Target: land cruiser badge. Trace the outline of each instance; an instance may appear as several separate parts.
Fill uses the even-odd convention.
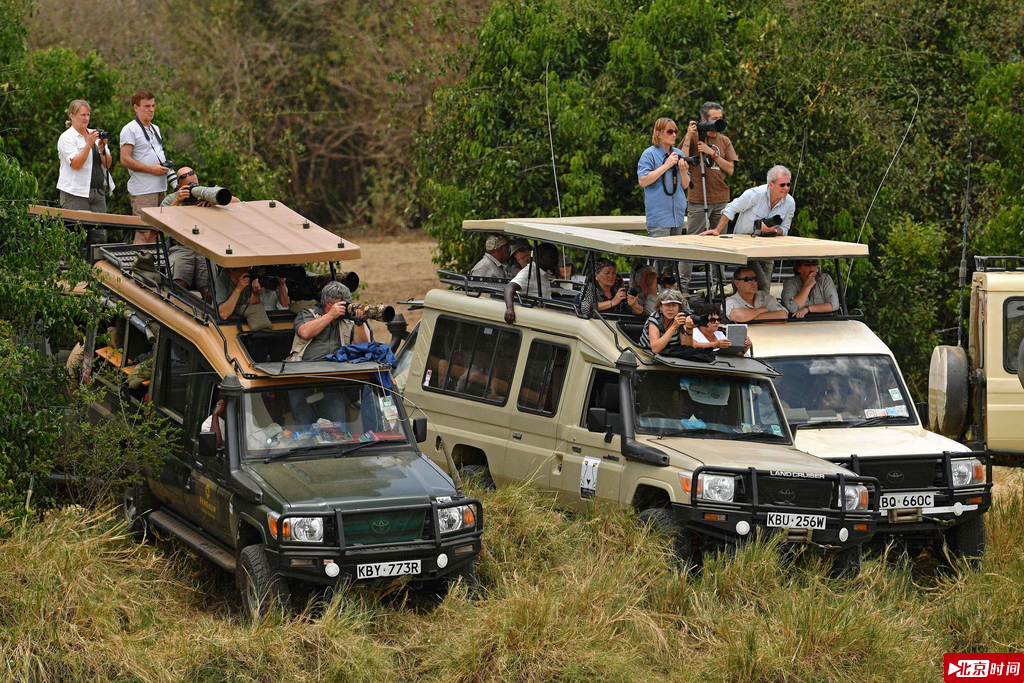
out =
[[[581,467],[580,486],[580,498],[586,500],[591,500],[595,498],[598,473],[598,469],[601,462],[599,458],[585,457]]]

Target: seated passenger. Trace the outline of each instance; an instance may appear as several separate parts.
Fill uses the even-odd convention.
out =
[[[644,265],[636,271],[631,283],[635,287],[639,287],[640,290],[636,297],[638,303],[643,309],[644,314],[648,316],[653,314],[657,311],[658,303],[658,275],[653,266],[648,265]]]
[[[504,263],[508,258],[510,253],[509,242],[505,237],[498,235],[492,235],[487,238],[485,246],[485,253],[469,274],[476,277],[501,278],[503,279],[511,277]]]
[[[618,277],[615,264],[610,259],[597,259],[595,266],[595,278],[597,282],[596,297],[598,311],[604,313],[644,315],[644,307],[638,301],[636,296],[630,296]]]
[[[720,308],[714,304],[706,303],[698,306],[695,311],[695,316],[699,318],[704,317],[708,319],[707,325],[697,327],[693,332],[693,346],[697,348],[709,348],[718,349],[731,347],[731,342],[720,329],[721,317]],[[747,336],[746,345],[748,349],[752,345],[751,340]]]
[[[514,302],[515,293],[525,290],[528,296],[550,299],[551,295],[550,277],[557,265],[558,259],[558,249],[551,243],[541,243],[537,248],[537,258],[530,261],[517,273],[505,288],[504,293],[504,298],[506,306],[505,321],[509,324],[515,324]]]
[[[171,278],[182,287],[200,292],[204,300],[209,301],[209,272],[206,259],[187,247],[169,238],[168,245]],[[191,197],[189,185],[198,183],[198,176],[192,168],[186,166],[177,170],[177,192],[166,195],[160,207],[179,206],[210,206],[207,202],[196,200]],[[232,197],[232,203],[241,201],[236,197]]]
[[[693,321],[682,312],[684,300],[679,290],[665,290],[659,297],[658,311],[649,317],[644,327],[640,341],[640,346],[657,354],[662,353],[671,348],[683,346],[693,346]]]
[[[266,307],[268,303],[279,305],[283,304],[282,297],[286,302],[288,295],[286,286],[282,289],[280,285],[275,293],[263,288],[258,279],[252,279],[248,266],[238,268],[222,268],[215,283],[215,292],[220,318],[226,319],[234,315],[244,315],[250,327],[253,331],[271,328],[271,324],[266,314]]]
[[[509,277],[513,277],[531,261],[533,250],[528,240],[522,238],[518,238],[511,243],[510,250],[513,260],[513,264],[507,269]]]
[[[809,313],[827,313],[839,310],[839,297],[832,279],[828,274],[820,272],[818,262],[814,260],[798,261],[795,269],[796,274],[784,283],[782,293],[782,304],[793,317],[802,318]]]
[[[348,316],[348,309],[352,305],[350,289],[338,281],[330,281],[321,290],[321,305],[314,308],[303,309],[296,317],[294,323],[295,335],[291,352],[286,361],[311,360],[322,360],[343,346],[354,343],[367,342],[371,340],[365,318],[357,317],[358,311],[354,307],[353,316]]]
[[[560,254],[556,274],[557,279],[565,280],[577,283],[583,283],[587,280],[583,274],[574,274],[574,264],[572,260],[563,254]]]
[[[726,299],[726,314],[729,319],[738,323],[745,323],[755,320],[784,320],[788,318],[788,313],[771,294],[758,288],[758,279],[753,268],[748,266],[741,266],[734,272],[733,281],[736,293]]]

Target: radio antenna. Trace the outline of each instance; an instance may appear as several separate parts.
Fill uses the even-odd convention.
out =
[[[919,93],[911,82],[910,87],[914,90],[917,100],[911,120],[904,135],[891,160],[875,192],[868,209],[863,219],[856,243],[860,243],[866,223],[882,186],[898,155],[909,134],[919,109],[920,97]],[[854,261],[851,259],[846,279],[843,288],[843,295],[845,299],[852,271]]]
[[[963,346],[962,340],[963,322],[963,309],[964,289],[966,281],[967,269],[967,262],[966,257],[968,233],[968,218],[970,193],[970,179],[972,156],[972,149],[973,143],[969,143],[969,147],[967,161],[967,181],[966,185],[961,258],[959,266],[959,288],[957,326],[957,346]]]
[[[548,92],[548,63],[545,64],[545,98],[547,118],[547,125],[549,136],[549,142],[551,154],[552,166],[556,196],[556,200],[558,207],[558,214],[561,223],[562,215],[560,200],[560,196],[558,187],[557,174],[553,144],[553,138],[551,122],[549,101]]]
[[[801,151],[798,163],[798,166],[795,177],[793,179],[789,195],[794,196],[799,178],[805,151],[807,139],[808,131],[807,127],[805,125],[803,132],[803,139],[801,147]]]

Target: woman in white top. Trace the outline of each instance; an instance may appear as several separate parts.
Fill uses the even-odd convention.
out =
[[[60,137],[57,144],[60,166],[57,188],[60,193],[60,208],[106,213],[106,193],[114,189],[108,170],[111,164],[111,156],[107,148],[108,139],[100,139],[99,132],[88,128],[91,115],[91,106],[85,100],[75,100],[69,103],[67,129]]]
[[[696,327],[693,332],[693,346],[697,348],[708,348],[717,349],[730,347],[731,343],[725,334],[719,329],[721,316],[720,308],[716,305],[706,303],[696,307],[695,314],[697,318],[706,317],[708,321],[707,325]],[[745,343],[748,349],[752,345],[748,336]]]

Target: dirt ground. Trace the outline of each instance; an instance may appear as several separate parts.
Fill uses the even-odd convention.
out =
[[[404,306],[397,305],[397,300],[422,299],[429,289],[439,286],[436,268],[431,259],[434,242],[427,239],[415,240],[365,236],[353,236],[351,240],[361,247],[361,259],[350,264],[360,277],[361,283],[357,297],[360,302],[371,303],[384,303],[394,306],[397,313],[403,314],[408,322],[410,331],[420,317],[420,311],[410,311]],[[391,338],[383,323],[373,322],[374,336],[379,341],[387,342]]]

